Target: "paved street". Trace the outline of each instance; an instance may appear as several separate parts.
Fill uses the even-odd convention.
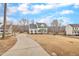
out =
[[[20,35],[16,35],[17,41],[15,45],[5,53],[4,52],[3,56],[49,56],[49,54],[37,43],[27,36],[28,35],[22,34],[18,34]]]

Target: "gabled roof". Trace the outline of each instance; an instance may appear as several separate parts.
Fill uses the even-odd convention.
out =
[[[36,24],[31,24],[28,26],[32,29],[36,29],[37,28]]]
[[[44,23],[36,23],[39,29],[40,28],[47,28],[47,25]]]
[[[79,24],[69,24],[70,26],[75,27],[79,27]]]
[[[28,26],[32,29],[43,28],[47,28],[47,25],[44,23],[39,23],[33,24],[33,23]]]

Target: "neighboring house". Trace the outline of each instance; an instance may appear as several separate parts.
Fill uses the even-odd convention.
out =
[[[12,33],[12,25],[6,25],[6,32],[11,33]],[[0,28],[0,32],[3,32],[3,24]]]
[[[70,24],[68,25],[67,25],[65,29],[66,33],[66,35],[79,35],[79,24]]]
[[[29,25],[29,33],[34,33],[32,34],[39,33],[44,33],[42,34],[47,33],[48,33],[48,29],[46,24],[44,23],[40,23],[32,24],[34,23],[30,24]]]
[[[12,33],[13,29],[12,30],[12,25],[7,25],[7,31],[8,33]]]

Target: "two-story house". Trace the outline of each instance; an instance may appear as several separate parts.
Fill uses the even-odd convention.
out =
[[[79,24],[70,24],[68,25],[67,25],[65,29],[66,33],[66,35],[79,35]]]
[[[42,33],[40,34],[44,33],[42,34],[47,33],[48,33],[48,28],[46,24],[44,23],[37,23],[35,24],[29,24],[29,33],[34,33],[32,34],[38,33]]]

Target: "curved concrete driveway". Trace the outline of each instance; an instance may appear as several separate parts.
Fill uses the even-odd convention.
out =
[[[42,49],[40,45],[27,36],[28,35],[22,34],[17,35],[19,34],[16,35],[17,41],[17,43],[9,50],[5,53],[4,52],[3,56],[49,56],[49,55],[43,48]]]

